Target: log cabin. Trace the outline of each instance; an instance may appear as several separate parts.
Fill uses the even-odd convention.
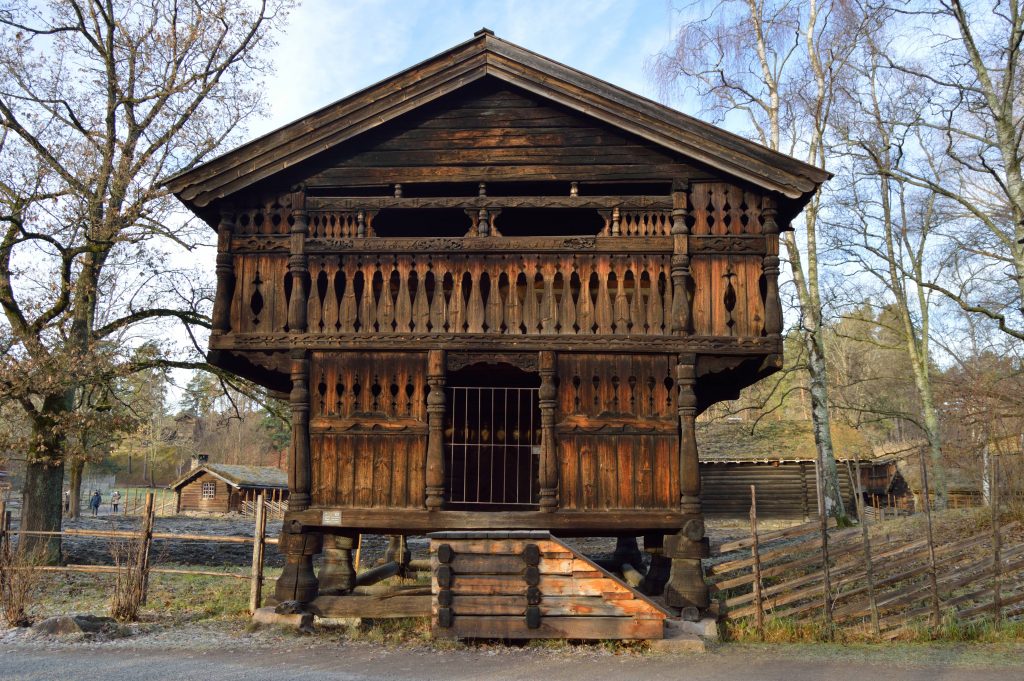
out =
[[[288,496],[287,476],[283,470],[270,467],[209,463],[202,463],[193,467],[183,476],[168,486],[175,494],[175,511],[232,512],[241,512],[245,506],[253,504],[261,492],[274,501],[286,500]]]
[[[286,562],[275,597],[309,602],[320,593],[345,593],[352,588],[351,550],[357,534],[486,531],[548,532],[552,536],[643,536],[669,607],[708,605],[700,563],[708,550],[701,505],[695,419],[703,410],[782,367],[782,314],[778,288],[779,240],[829,173],[514,45],[484,29],[462,44],[167,181],[170,191],[217,232],[216,290],[209,355],[211,363],[287,396],[293,416],[288,476],[290,503],[280,543]],[[323,552],[322,568],[314,575],[313,556]]]

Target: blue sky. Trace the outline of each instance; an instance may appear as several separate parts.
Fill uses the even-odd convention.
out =
[[[293,12],[286,32],[280,36],[274,55],[278,74],[266,82],[272,107],[269,118],[250,124],[251,136],[265,133],[471,38],[474,32],[485,26],[502,38],[647,97],[656,98],[656,91],[644,71],[645,59],[669,44],[677,19],[666,0],[460,0],[307,0]]]

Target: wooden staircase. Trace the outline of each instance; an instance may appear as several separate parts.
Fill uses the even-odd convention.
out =
[[[540,638],[587,639],[661,639],[664,635],[664,621],[670,612],[545,531],[472,532],[440,532],[429,535],[432,573],[431,604],[432,632],[436,637],[515,639]]]

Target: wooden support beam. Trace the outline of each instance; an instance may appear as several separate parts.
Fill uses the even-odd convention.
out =
[[[235,216],[229,205],[225,205],[220,212],[220,220],[218,226],[218,250],[216,258],[216,270],[217,285],[212,314],[212,325],[211,334],[216,335],[221,335],[231,330],[230,311],[232,298],[234,294],[235,280],[233,261],[233,256],[230,250],[230,246]]]
[[[429,388],[427,399],[428,434],[425,473],[425,506],[430,511],[439,511],[444,503],[443,421],[446,408],[446,399],[444,390],[446,373],[445,350],[429,350],[427,361],[427,381]]]
[[[762,202],[763,229],[765,234],[765,255],[762,262],[762,270],[765,277],[766,285],[764,304],[765,310],[765,317],[764,328],[766,336],[780,336],[782,329],[782,311],[778,285],[779,269],[779,229],[775,219],[776,213],[774,201],[771,197],[765,196]]]
[[[295,206],[292,211],[293,223],[290,229],[290,256],[288,262],[288,270],[292,284],[288,310],[288,328],[291,333],[301,333],[307,330],[307,309],[309,289],[308,257],[305,250],[305,243],[308,231],[308,216],[304,206],[304,192],[295,192],[294,199]]]
[[[673,292],[672,303],[672,318],[670,328],[672,333],[678,335],[688,335],[692,333],[692,312],[689,292],[691,275],[690,270],[689,241],[689,228],[686,223],[687,192],[683,191],[673,191],[672,227],[673,253],[671,260],[671,275]]]
[[[701,514],[700,494],[701,485],[697,444],[696,440],[695,423],[697,412],[697,400],[695,392],[696,380],[695,358],[691,355],[680,356],[680,362],[676,367],[676,377],[678,389],[678,411],[680,423],[680,468],[681,511],[685,514]]]
[[[292,389],[290,395],[290,401],[292,420],[292,445],[288,473],[290,508],[297,511],[306,509],[310,503],[310,493],[311,473],[309,420],[310,400],[308,384],[309,360],[304,350],[292,350],[291,355],[291,371]]]
[[[556,356],[554,352],[542,351],[539,355],[539,370],[541,383],[538,393],[541,422],[541,449],[539,466],[540,506],[541,510],[551,512],[558,507],[558,466],[554,424],[555,420],[556,396],[555,380],[556,376]]]

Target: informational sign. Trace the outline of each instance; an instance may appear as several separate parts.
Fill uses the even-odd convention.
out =
[[[342,512],[339,510],[334,510],[332,511],[322,511],[322,526],[342,526]]]

